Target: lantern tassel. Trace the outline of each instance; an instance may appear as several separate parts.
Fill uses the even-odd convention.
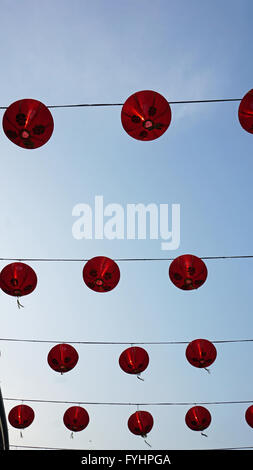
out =
[[[19,310],[22,306],[23,309],[25,307],[20,303],[19,298],[18,296],[17,299],[17,303]]]
[[[145,434],[143,434],[142,437],[143,438],[145,443],[150,447],[153,447],[147,442],[146,438],[147,440],[147,435]]]
[[[144,379],[139,376],[141,375],[137,375],[137,378],[142,381],[144,381]]]
[[[152,447],[147,441],[145,438],[144,441],[149,447]]]
[[[204,367],[204,368],[210,375],[210,370],[208,368]]]
[[[72,440],[74,437],[74,435],[72,431],[70,437]]]
[[[20,432],[20,437],[23,438],[23,435],[21,429]]]
[[[203,436],[208,437],[205,433],[201,432],[202,437]]]

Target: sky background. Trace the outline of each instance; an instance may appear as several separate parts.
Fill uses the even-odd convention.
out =
[[[252,255],[252,135],[242,129],[238,120],[238,102],[225,103],[172,105],[172,123],[163,136],[151,142],[141,142],[131,138],[121,126],[121,107],[76,108],[52,109],[55,127],[53,135],[46,145],[36,150],[23,149],[10,142],[2,131],[0,137],[1,178],[0,191],[0,258],[89,258],[100,255],[116,258],[144,258],[175,257],[187,253],[204,256]],[[252,25],[253,5],[251,1],[139,0],[48,1],[1,1],[0,57],[1,61],[0,106],[8,106],[17,99],[34,98],[49,106],[76,103],[123,103],[133,92],[149,89],[159,92],[169,101],[233,98],[242,98],[252,87]],[[2,292],[0,296],[1,338],[34,339],[70,342],[81,341],[119,341],[132,343],[159,341],[190,341],[196,338],[215,340],[244,339],[252,338],[252,259],[208,260],[208,280],[199,290],[187,292],[177,289],[170,281],[168,275],[169,262],[118,262],[122,277],[114,291],[100,295],[87,288],[82,279],[83,262],[29,262],[38,275],[37,289],[21,301],[26,308],[18,309],[15,299]],[[216,344],[218,356],[209,374],[190,365],[185,359],[185,345],[144,345],[150,357],[150,365],[143,374],[144,383],[125,373],[118,366],[119,355],[128,346],[118,345],[75,345],[80,357],[77,366],[65,375],[56,374],[47,364],[47,355],[53,344],[10,342],[1,339],[0,382],[3,396],[17,401],[5,400],[6,413],[22,399],[35,410],[35,421],[20,437],[19,431],[9,426],[10,445],[78,449],[149,449],[141,437],[134,436],[127,428],[127,421],[137,406],[85,406],[90,416],[90,425],[72,439],[62,420],[65,410],[72,405],[41,403],[32,404],[24,399],[106,402],[184,402],[253,400],[251,364],[253,343]],[[75,240],[72,235],[72,208],[79,203],[94,205],[95,195],[103,195],[105,204],[117,203],[125,207],[129,203],[181,204],[181,245],[176,251],[161,252],[160,240]],[[154,426],[147,439],[154,449],[200,449],[251,446],[253,430],[246,424],[244,416],[247,405],[207,405],[213,418],[206,438],[186,427],[184,419],[189,406],[140,406],[154,416]],[[9,263],[1,261],[1,268]]]

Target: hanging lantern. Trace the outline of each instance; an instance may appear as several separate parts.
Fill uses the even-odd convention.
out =
[[[138,374],[137,376],[146,369],[149,363],[149,356],[145,349],[138,347],[135,346],[128,348],[122,352],[119,358],[119,365],[123,371],[129,374]]]
[[[205,368],[211,365],[215,361],[217,354],[215,346],[210,341],[203,339],[196,339],[189,343],[186,349],[186,357],[190,364],[198,368]]]
[[[170,105],[164,97],[155,91],[146,90],[137,92],[130,96],[123,105],[121,115],[121,119],[123,127],[130,136],[138,140],[143,140],[145,141],[157,139],[159,137],[166,131],[170,124],[171,120],[171,112]]]
[[[51,368],[56,371],[62,374],[69,371],[74,368],[78,361],[79,356],[77,352],[74,347],[68,344],[61,343],[55,346],[51,349],[48,355],[48,363]]]
[[[21,404],[23,405],[18,405],[11,409],[9,413],[8,418],[9,421],[12,426],[18,429],[22,429],[26,428],[31,425],[34,419],[35,415],[33,410],[30,406]]]
[[[89,260],[85,265],[83,269],[83,279],[86,285],[91,289],[97,292],[106,292],[111,290],[116,287],[119,281],[120,277],[120,271],[117,264],[111,259],[106,257],[101,256],[97,256]]]
[[[251,405],[251,407],[250,405],[246,411],[245,416],[246,421],[249,426],[253,428],[253,405]]]
[[[148,412],[144,411],[137,411],[131,415],[128,420],[128,427],[131,432],[136,435],[139,435],[145,438],[146,438],[148,433],[150,432],[152,428],[154,423],[152,415]]]
[[[211,421],[211,415],[210,413],[205,407],[201,406],[195,406],[191,408],[190,408],[186,414],[185,419],[186,424],[191,430],[198,431],[202,431],[204,430],[210,425]],[[201,433],[204,435],[206,434]]]
[[[206,280],[208,272],[205,264],[202,259],[190,254],[185,254],[187,255],[182,255],[173,260],[169,268],[169,276],[173,284],[177,287],[183,290],[191,290],[199,288]]]
[[[72,406],[65,411],[63,418],[64,425],[70,430],[73,432],[77,432],[81,431],[87,427],[89,423],[89,416],[86,410],[83,408],[79,406]]]
[[[250,133],[253,133],[253,88],[252,90],[248,91],[244,97],[242,99],[240,103],[238,111],[238,115],[239,121],[244,130],[245,130]]]
[[[45,144],[50,138],[52,134],[54,126],[53,118],[48,108],[42,102],[32,99],[22,99],[11,104],[4,113],[2,125],[3,125],[3,129],[7,137],[14,143],[22,148],[31,149],[37,148]]]
[[[24,263],[19,262],[15,262],[8,265],[3,268],[0,274],[0,288],[6,293],[12,296],[17,297],[18,305],[20,307],[19,297],[30,294],[36,288],[37,282],[37,278],[36,274],[32,268],[28,265]]]

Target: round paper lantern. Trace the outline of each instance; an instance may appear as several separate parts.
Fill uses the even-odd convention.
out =
[[[79,406],[72,406],[65,411],[63,418],[64,425],[70,430],[73,432],[77,432],[81,431],[87,427],[89,423],[89,416],[86,410],[83,408]]]
[[[48,363],[51,368],[56,371],[61,373],[61,374],[69,371],[74,368],[78,361],[79,356],[77,352],[74,347],[68,344],[59,344],[53,347],[50,351],[48,355]]]
[[[119,358],[119,365],[123,371],[129,374],[139,374],[144,371],[147,367],[149,363],[149,358],[148,354],[144,348],[134,346],[128,348],[122,352]]]
[[[2,123],[5,134],[11,141],[22,148],[31,149],[37,148],[43,145],[48,141],[52,134],[54,126],[53,118],[48,108],[42,102],[32,99],[22,99],[11,104],[4,113]]]
[[[194,255],[186,254],[187,255],[182,255],[173,260],[169,268],[169,276],[173,284],[177,287],[183,290],[191,290],[199,288],[206,280],[208,272],[205,264],[201,259]]]
[[[33,410],[30,406],[21,404],[23,405],[18,405],[11,409],[9,413],[8,418],[9,421],[12,426],[18,429],[23,429],[29,426],[30,426],[34,419],[35,415]]]
[[[122,125],[126,132],[132,137],[138,140],[142,140],[146,141],[153,140],[161,136],[166,131],[170,124],[171,120],[171,112],[170,105],[164,97],[155,91],[147,90],[143,90],[135,93],[128,98],[122,107],[121,116]]]
[[[186,424],[191,430],[198,431],[202,431],[208,427],[210,425],[211,421],[211,415],[210,413],[205,407],[201,406],[195,406],[191,408],[190,408],[186,414],[185,419]]]
[[[139,435],[145,438],[146,438],[146,435],[150,432],[152,428],[154,423],[152,415],[148,412],[144,411],[137,411],[129,417],[128,422],[128,427],[131,432],[136,435]]]
[[[246,410],[245,417],[246,421],[249,426],[253,428],[253,405],[252,405]]]
[[[30,294],[36,288],[37,282],[37,278],[36,274],[32,268],[28,265],[24,263],[19,262],[15,262],[8,265],[3,268],[0,274],[0,288],[6,293],[10,295],[18,298],[22,296]],[[18,301],[19,307],[21,305]]]
[[[244,130],[245,130],[250,133],[253,133],[253,88],[252,90],[248,91],[244,97],[242,99],[240,103],[238,111],[238,115],[239,121]]]
[[[98,256],[89,260],[85,265],[83,269],[83,279],[86,285],[91,289],[97,292],[106,292],[111,290],[116,287],[119,281],[120,277],[120,271],[118,266],[112,259],[102,256]]]
[[[205,368],[211,365],[216,359],[217,353],[215,346],[209,341],[205,339],[196,339],[189,343],[186,349],[186,357],[190,364],[198,368]]]

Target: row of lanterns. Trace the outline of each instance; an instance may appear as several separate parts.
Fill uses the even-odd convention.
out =
[[[191,290],[199,288],[206,280],[208,272],[205,264],[202,259],[194,255],[185,254],[180,256],[173,260],[169,268],[169,276],[173,284],[177,287],[183,290]],[[110,291],[116,287],[120,279],[120,271],[116,262],[109,258],[102,256],[98,256],[88,260],[83,269],[83,280],[88,287],[94,291],[99,292],[106,292]],[[6,293],[17,298],[32,293],[36,287],[37,283],[37,276],[34,270],[27,264],[20,262],[14,262],[4,267],[0,274],[0,288]],[[18,305],[21,305],[18,299]]]
[[[49,365],[53,370],[62,374],[72,370],[76,365],[79,359],[78,353],[72,345],[64,343],[60,343],[55,346],[49,351],[47,359]],[[205,339],[196,339],[188,344],[185,353],[187,359],[190,364],[198,368],[207,368],[215,361],[217,354],[214,344]],[[135,374],[140,379],[139,375],[149,366],[149,356],[147,352],[144,348],[137,346],[131,346],[123,351],[120,355],[119,360],[119,367],[125,372],[129,374]]]
[[[82,406],[72,406],[65,411],[63,418],[63,422],[66,427],[73,432],[79,432],[85,429],[88,425],[90,420],[88,412]],[[198,406],[196,405],[188,410],[185,416],[185,423],[192,431],[199,431],[205,436],[202,431],[208,428],[211,422],[211,415],[208,409],[202,406]],[[129,417],[128,422],[128,429],[134,434],[146,438],[153,427],[154,421],[153,417],[148,411],[138,410]],[[29,406],[24,404],[20,404],[11,409],[8,415],[8,422],[14,427],[21,430],[26,428],[31,425],[34,420],[35,416],[34,410]],[[253,405],[248,407],[245,413],[245,419],[248,425],[253,428]]]
[[[132,94],[125,102],[122,107],[121,116],[122,125],[125,131],[132,137],[138,140],[145,141],[154,140],[161,136],[168,128],[171,122],[172,115],[169,103],[162,95],[157,92],[150,90],[144,90]],[[54,123],[52,115],[49,109],[44,104],[37,100],[33,99],[22,99],[11,104],[6,110],[3,117],[3,129],[7,137],[14,143],[22,148],[33,149],[40,147],[48,141],[53,133]],[[249,90],[243,98],[240,103],[238,111],[238,117],[241,125],[248,133],[253,133],[253,90]]]
[[[144,141],[154,140],[161,136],[168,128],[171,122],[172,115],[170,105],[164,97],[155,91],[147,90],[137,92],[130,96],[123,105],[121,113],[121,120],[124,130],[133,138]],[[51,113],[47,107],[39,101],[32,99],[23,99],[11,104],[4,113],[2,124],[5,135],[14,143],[22,148],[33,149],[43,146],[50,138],[54,129],[54,121]],[[181,290],[191,290],[199,288],[207,279],[207,269],[203,260],[193,255],[186,254],[174,259],[169,268],[169,276],[173,284]],[[99,256],[88,260],[83,269],[83,281],[91,289],[96,292],[108,292],[116,287],[120,279],[120,271],[118,265],[110,258]],[[16,297],[20,307],[19,298],[34,291],[37,285],[37,276],[34,270],[25,263],[15,262],[4,267],[0,274],[0,288],[6,293]],[[199,368],[207,368],[215,361],[217,354],[216,348],[209,340],[197,339],[188,344],[186,351],[186,357],[190,364]],[[48,364],[54,370],[61,373],[67,372],[74,368],[78,361],[79,355],[73,346],[66,344],[58,344],[49,351],[48,358]],[[119,365],[124,372],[139,376],[147,367],[149,363],[148,353],[142,348],[133,346],[122,352],[119,358]],[[88,426],[90,420],[88,412],[82,406],[72,406],[65,411],[63,418],[64,425],[73,432],[80,432]],[[138,410],[128,418],[128,428],[133,434],[141,436],[146,439],[154,424],[153,416],[149,412]],[[211,424],[211,414],[204,406],[194,406],[187,411],[185,418],[186,425],[192,430],[202,432]],[[34,410],[27,405],[21,404],[11,409],[8,416],[9,423],[14,427],[21,430],[31,425],[35,417]],[[250,90],[239,103],[238,117],[241,125],[248,133],[253,133],[253,90]],[[249,426],[253,428],[253,405],[246,410],[245,419]]]

